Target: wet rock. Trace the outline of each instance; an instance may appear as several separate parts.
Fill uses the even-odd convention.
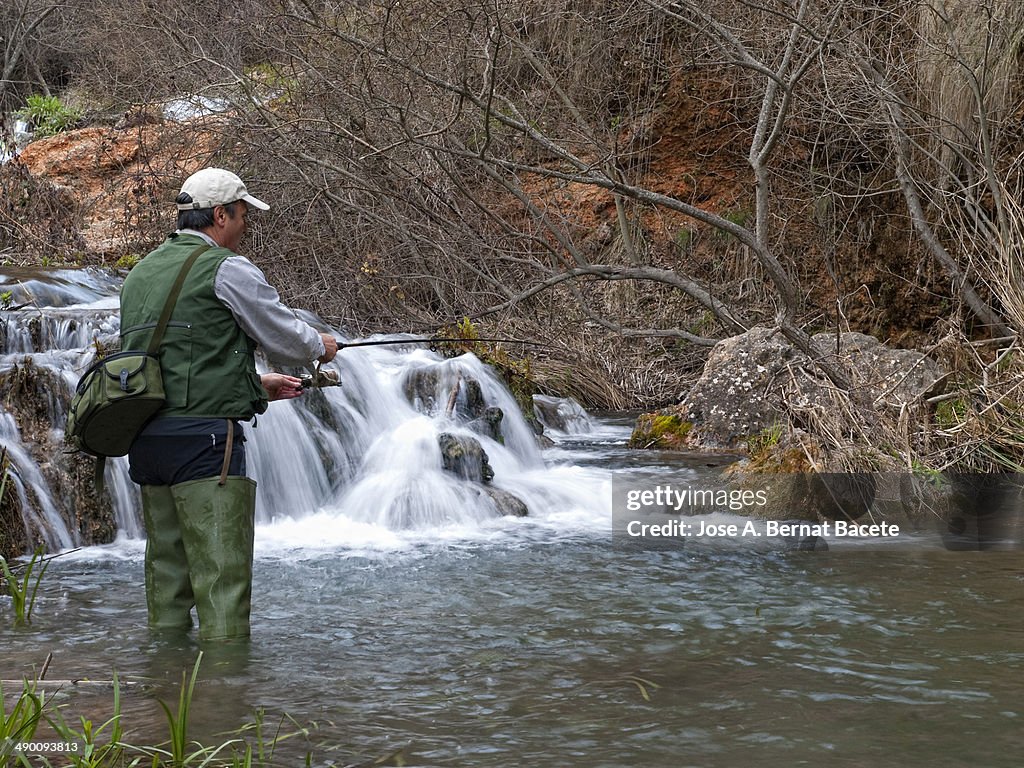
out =
[[[472,437],[447,433],[443,433],[437,436],[442,455],[443,468],[464,480],[479,484],[479,491],[485,494],[491,499],[499,513],[504,516],[526,517],[529,513],[527,505],[514,494],[489,485],[494,475],[487,456],[479,441]]]
[[[0,394],[5,408],[14,418],[23,445],[39,468],[68,530],[77,532],[82,544],[108,543],[114,539],[116,528],[111,501],[107,494],[97,495],[94,486],[93,459],[71,449],[61,441],[62,434],[54,431],[53,425],[64,423],[66,407],[71,395],[65,382],[55,371],[33,365],[28,357],[0,375]],[[28,522],[33,516],[30,510],[21,510],[20,518],[21,530],[6,528],[6,522],[13,517],[6,500],[1,503],[5,525],[3,546],[7,549],[21,547],[22,553],[41,543],[38,519],[30,532]],[[26,498],[31,505],[35,500],[29,493]],[[9,487],[5,496],[12,495]]]
[[[64,452],[50,464],[43,464],[40,468],[47,478],[55,498],[71,521],[70,530],[78,532],[84,544],[98,544],[112,542],[116,536],[117,528],[109,493],[98,494],[95,487],[95,459],[79,452]]]
[[[819,521],[815,520],[788,518],[779,518],[779,533],[772,537],[782,543],[784,551],[828,551],[830,548],[826,539],[822,537],[823,527]]]
[[[467,424],[470,429],[477,433],[488,437],[500,443],[504,442],[503,436],[501,430],[501,425],[504,418],[504,413],[501,408],[494,406],[489,406],[484,409],[482,415]]]
[[[23,520],[20,498],[8,488],[0,499],[0,557],[10,560],[22,555],[33,548],[29,543],[28,532]],[[5,457],[5,465],[0,471],[6,471],[7,467]]]
[[[578,434],[590,431],[591,425],[589,417],[579,403],[571,398],[560,398],[535,394],[532,398],[534,414],[537,420],[543,427],[568,434]]]
[[[407,374],[402,384],[403,392],[406,398],[417,411],[428,414],[434,412],[437,406],[436,397],[439,381],[439,370],[434,367],[413,370]]]
[[[830,549],[826,540],[820,536],[813,535],[802,537],[797,536],[789,537],[785,537],[788,549],[792,551],[827,551]]]
[[[501,425],[505,414],[499,407],[488,406],[479,381],[470,377],[450,378],[450,383],[442,378],[443,370],[436,367],[417,369],[408,374],[403,383],[403,392],[414,408],[423,413],[436,414],[449,407],[449,399],[457,385],[459,398],[455,401],[454,415],[473,431],[502,443]]]
[[[479,381],[470,377],[464,377],[461,382],[463,396],[458,400],[457,411],[464,419],[478,419],[484,416],[487,406]]]
[[[442,456],[442,464],[444,469],[468,481],[486,484],[493,480],[494,474],[487,456],[479,441],[471,437],[443,433],[438,436],[438,441]]]
[[[503,490],[488,486],[484,490],[494,503],[500,514],[504,516],[525,517],[529,515],[529,510],[527,506],[523,501],[513,494]]]
[[[483,434],[500,443],[504,442],[501,430],[501,424],[504,418],[504,412],[496,406],[489,406],[484,396],[481,384],[477,379],[470,377],[463,377],[460,382],[460,396],[457,402],[456,413],[461,420],[468,422],[468,426],[479,434]]]

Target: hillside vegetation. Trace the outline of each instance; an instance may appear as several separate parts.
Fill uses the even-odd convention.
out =
[[[1013,0],[828,0],[630,0],[326,2],[241,0],[217,7],[145,0],[16,0],[0,13],[6,47],[0,105],[10,115],[33,93],[57,94],[93,126],[108,126],[54,189],[40,166],[11,164],[1,172],[0,245],[8,259],[88,260],[128,264],[171,228],[169,202],[186,171],[212,162],[234,168],[273,209],[258,218],[251,253],[291,304],[308,307],[348,331],[428,331],[469,318],[490,335],[522,336],[551,343],[529,369],[540,385],[599,407],[657,406],[675,402],[716,341],[758,325],[779,329],[794,346],[815,357],[821,378],[851,400],[830,447],[878,439],[878,414],[858,397],[842,357],[821,358],[808,342],[817,331],[862,331],[895,345],[925,348],[952,372],[946,388],[903,422],[883,429],[894,461],[906,467],[1019,467],[1019,333],[1024,324],[1019,272],[1022,235],[1020,43],[1024,6]],[[227,109],[204,119],[163,125],[163,103],[184,94],[218,99]],[[114,219],[118,229],[92,241],[81,236]],[[75,179],[101,165],[100,185]],[[133,151],[118,155],[129,134]]]

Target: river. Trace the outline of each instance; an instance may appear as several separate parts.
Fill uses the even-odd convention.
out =
[[[399,750],[405,765],[496,766],[788,766],[804,764],[925,766],[1018,765],[1024,744],[1024,694],[1019,678],[1024,662],[1024,570],[1014,553],[952,553],[938,546],[888,550],[863,547],[807,552],[702,546],[630,551],[612,543],[607,515],[579,510],[538,520],[506,519],[391,535],[383,530],[344,542],[345,516],[338,511],[259,527],[252,644],[208,655],[194,706],[193,735],[208,741],[248,720],[259,706],[275,726],[284,712],[309,731],[282,745],[282,756],[312,750],[316,765],[355,765]],[[32,627],[0,632],[0,650],[11,673],[27,673],[53,651],[49,677],[109,679],[112,667],[125,679],[150,681],[147,689],[125,694],[128,741],[160,740],[166,732],[154,698],[171,699],[198,646],[154,640],[146,631],[140,541],[127,539],[56,560],[47,575]],[[600,423],[595,434],[575,438],[553,451],[565,463],[578,451],[577,469],[626,462],[625,427]],[[110,693],[74,693],[66,707],[102,708]]]
[[[348,436],[331,442],[297,404],[274,404],[250,438],[253,472],[260,481],[252,639],[248,644],[200,648],[195,639],[153,638],[146,629],[141,540],[131,490],[122,490],[118,540],[58,557],[46,573],[30,627],[11,628],[8,601],[0,603],[2,679],[32,676],[53,653],[46,679],[124,679],[123,719],[129,744],[152,744],[168,737],[158,698],[173,704],[184,672],[205,652],[193,706],[191,737],[217,744],[261,711],[266,731],[287,734],[272,764],[299,765],[308,750],[312,765],[501,766],[791,766],[796,765],[1017,766],[1023,752],[1024,570],[1015,552],[950,552],[927,531],[888,548],[835,541],[829,551],[804,551],[732,541],[685,541],[649,548],[612,539],[612,476],[707,478],[720,470],[715,461],[626,449],[630,420],[609,415],[555,436],[555,446],[539,451],[502,390],[472,356],[443,361],[419,349],[344,352],[337,368],[346,384],[325,394],[316,411]],[[530,516],[499,517],[484,499],[440,469],[436,446],[439,428],[477,436],[488,450],[498,486],[527,502]],[[440,414],[454,375],[476,377],[489,401],[506,409],[503,441],[493,441]],[[54,694],[69,722],[83,715],[101,723],[113,708],[109,690],[91,688]],[[82,354],[19,348],[9,355],[37,354],[41,363],[82,368]],[[431,404],[409,399],[410,372],[433,371]],[[21,468],[29,499],[46,495]],[[739,516],[716,513],[701,520],[743,523]],[[119,459],[108,468],[108,481],[124,475]]]

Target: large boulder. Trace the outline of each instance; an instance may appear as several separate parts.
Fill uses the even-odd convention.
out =
[[[714,347],[702,373],[680,404],[640,422],[631,443],[638,446],[672,447],[716,451],[746,451],[750,438],[772,431],[794,409],[833,408],[829,397],[831,386],[812,360],[788,341],[780,332],[758,326],[743,334],[722,341]],[[897,408],[915,401],[937,385],[944,373],[938,364],[919,351],[891,348],[869,336],[858,333],[815,334],[810,341],[822,360],[829,358],[846,368],[861,399],[881,408]],[[652,431],[670,421],[674,426],[671,443],[660,442]]]
[[[846,362],[852,371],[855,386],[885,407],[896,407],[915,402],[923,395],[932,391],[947,374],[936,361],[917,350],[893,348],[866,334],[849,332],[840,334],[820,333],[811,338],[812,346],[825,358],[832,357]]]

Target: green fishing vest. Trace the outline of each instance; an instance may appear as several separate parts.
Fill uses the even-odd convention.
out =
[[[237,324],[230,310],[215,295],[214,280],[220,264],[233,254],[230,250],[214,247],[202,254],[193,265],[183,286],[166,330],[160,353],[161,368],[167,401],[157,416],[247,419],[266,410],[268,401],[255,367],[254,352],[256,345]],[[193,235],[180,235],[170,238],[136,265],[124,280],[120,296],[122,349],[146,349],[173,283],[183,263],[205,241]]]

